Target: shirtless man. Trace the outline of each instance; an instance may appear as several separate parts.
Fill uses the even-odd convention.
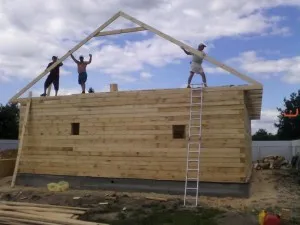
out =
[[[92,55],[90,54],[89,53],[90,58],[88,62],[84,61],[84,57],[82,56],[79,57],[79,62],[77,59],[76,60],[72,54],[71,53],[71,57],[77,65],[78,69],[78,82],[81,86],[82,88],[82,92],[84,95],[85,91],[85,84],[87,80],[86,66],[91,63],[92,59]]]
[[[203,58],[197,56],[192,53],[187,51],[182,47],[181,47],[183,50],[187,55],[191,55],[193,56],[192,59],[190,73],[190,75],[188,79],[188,84],[187,88],[190,88],[190,84],[195,73],[198,74],[199,74],[202,76],[202,80],[204,84],[205,87],[207,87],[206,77],[202,67]],[[198,51],[203,51],[203,50],[206,46],[205,44],[201,43],[198,47]]]

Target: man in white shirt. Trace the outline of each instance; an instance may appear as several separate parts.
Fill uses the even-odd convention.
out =
[[[191,64],[190,75],[188,79],[188,83],[187,88],[190,88],[190,84],[195,73],[198,74],[200,74],[202,76],[202,80],[204,84],[205,87],[207,87],[206,78],[205,74],[202,67],[203,58],[200,57],[192,53],[187,51],[182,47],[181,47],[186,54],[188,55],[192,55],[192,60]],[[206,46],[205,44],[201,43],[198,47],[198,51],[203,51],[203,50]]]

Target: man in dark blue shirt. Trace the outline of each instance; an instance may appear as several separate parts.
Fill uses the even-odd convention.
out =
[[[47,78],[44,84],[44,93],[40,95],[42,96],[46,96],[46,91],[49,86],[53,83],[55,91],[55,95],[56,97],[59,89],[59,72],[60,66],[63,66],[63,63],[60,63],[54,68],[50,71],[50,73]],[[58,60],[57,56],[53,56],[52,58],[52,62],[49,63],[47,67],[48,68],[54,63]]]

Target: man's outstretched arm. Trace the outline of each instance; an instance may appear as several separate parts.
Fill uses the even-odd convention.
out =
[[[71,57],[75,63],[79,63],[79,61],[75,59],[75,58],[71,53]],[[70,52],[70,51],[69,50],[69,52]]]
[[[182,47],[181,48],[187,55],[191,55],[191,53],[187,51]]]
[[[93,55],[89,54],[90,58],[88,62],[86,63],[89,64],[92,62],[92,56]]]

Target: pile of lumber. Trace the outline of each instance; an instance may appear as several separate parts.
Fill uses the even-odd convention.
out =
[[[254,165],[254,169],[258,170],[267,169],[279,169],[284,166],[288,167],[289,166],[289,162],[282,156],[269,156],[265,157],[261,160],[257,160],[256,164],[255,162]]]
[[[40,225],[108,225],[106,224],[90,222],[78,220],[78,216],[85,214],[88,209],[84,208],[80,208],[60,206],[51,205],[43,204],[38,204],[15,202],[10,202],[0,201],[0,224],[13,225],[25,225],[29,224]]]

